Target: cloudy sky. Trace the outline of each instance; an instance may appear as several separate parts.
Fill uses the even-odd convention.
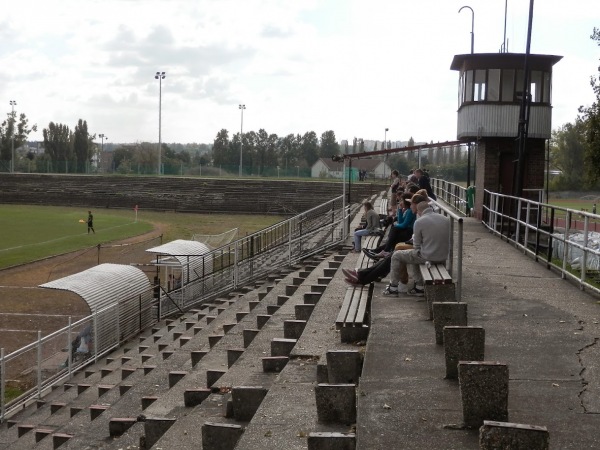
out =
[[[449,70],[453,55],[470,52],[471,12],[458,9],[467,4],[475,10],[475,52],[498,52],[503,40],[505,0],[227,0],[24,0],[3,2],[0,18],[0,103],[8,113],[11,99],[40,129],[32,138],[42,139],[41,129],[52,121],[74,126],[79,118],[87,120],[90,133],[104,133],[110,142],[158,141],[159,82],[153,77],[156,71],[167,72],[162,84],[162,142],[211,142],[222,127],[234,133],[240,130],[240,103],[245,103],[244,131],[263,129],[279,135],[334,129],[338,140],[358,138],[382,140],[387,126],[389,140],[445,141],[456,138],[456,103],[457,73]],[[594,26],[600,27],[598,0],[536,0],[531,52],[565,56],[554,68],[553,128],[576,118],[578,106],[594,101],[588,78],[598,72],[600,49],[589,37]],[[507,38],[510,52],[525,52],[529,0],[508,0]]]

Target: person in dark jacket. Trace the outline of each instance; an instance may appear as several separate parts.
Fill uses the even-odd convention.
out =
[[[418,180],[418,184],[421,189],[425,189],[429,198],[433,200],[437,200],[437,198],[433,192],[431,187],[429,175],[425,173],[422,169],[418,169],[414,172]]]

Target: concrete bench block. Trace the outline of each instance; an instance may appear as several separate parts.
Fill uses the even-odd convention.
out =
[[[132,387],[132,385],[122,384],[120,385],[119,386],[119,395],[122,396],[126,394]]]
[[[143,364],[145,363],[149,360],[154,357],[154,355],[146,354],[145,355],[141,355],[141,360]]]
[[[302,285],[305,279],[304,277],[293,277],[292,280],[292,284],[297,287],[298,286]]]
[[[287,364],[290,358],[286,356],[275,356],[273,357],[262,357],[263,372],[280,372]]]
[[[31,431],[35,428],[34,425],[30,424],[18,424],[17,427],[17,434],[19,438]]]
[[[66,406],[66,403],[60,402],[52,402],[50,405],[50,409],[51,415],[55,414],[56,412],[60,410]]]
[[[298,304],[296,305],[295,306],[295,316],[297,320],[303,320],[308,321],[316,305],[312,304]]]
[[[432,304],[433,308],[435,335],[436,344],[443,345],[444,341],[444,337],[443,330],[445,326],[467,326],[467,303],[449,302],[436,302]]]
[[[249,301],[248,304],[249,310],[251,311],[257,307],[260,303],[259,301]]]
[[[268,321],[272,316],[270,315],[257,315],[257,319],[256,317],[257,323],[257,329],[262,329],[263,327]]]
[[[326,277],[331,277],[335,276],[335,275],[338,270],[337,268],[324,268],[323,271],[323,275]]]
[[[113,372],[113,369],[107,368],[101,368],[100,371],[101,378],[103,378],[107,376]]]
[[[172,334],[172,338],[174,342],[175,341],[180,338],[183,334],[183,332],[175,332]]]
[[[157,342],[159,340],[164,336],[161,335],[154,335],[153,338],[153,342]],[[109,358],[107,358],[107,365],[109,362]]]
[[[132,358],[127,356],[123,356],[119,359],[121,360],[121,364],[125,364],[131,361],[132,359]]]
[[[161,352],[165,350],[167,347],[168,349],[168,344],[159,344],[158,347],[159,352]]]
[[[455,289],[455,283],[450,284],[438,285],[425,285],[425,298],[427,302],[429,315],[429,320],[434,320],[433,307],[433,303],[438,302],[456,302]]]
[[[98,397],[100,397],[102,396],[113,388],[114,388],[114,385],[98,385],[97,388],[98,393]]]
[[[154,396],[143,396],[141,399],[141,404],[142,410],[144,410],[154,403],[154,402],[158,400],[158,397]]]
[[[202,428],[202,447],[206,450],[234,450],[238,441],[243,432],[242,426],[233,424],[223,423],[205,422]]]
[[[52,436],[53,449],[55,450],[64,444],[68,441],[73,437],[73,435],[65,433],[54,433]]]
[[[72,417],[74,416],[83,410],[83,407],[77,406],[74,406],[70,407],[70,417]]]
[[[206,371],[207,387],[210,387],[209,388],[213,386],[226,372],[227,371],[219,370],[214,370],[210,369]]]
[[[180,347],[182,347],[186,344],[191,340],[191,337],[182,337],[179,339],[179,343]]]
[[[109,408],[109,406],[103,405],[90,405],[89,409],[90,413],[90,420],[93,421],[105,411]]]
[[[284,305],[289,299],[289,296],[283,295],[278,295],[277,298],[277,305],[280,306]]]
[[[356,450],[356,435],[353,433],[346,434],[337,432],[310,432],[307,440],[308,450]]]
[[[144,375],[148,375],[151,372],[156,368],[156,365],[144,365],[143,368]]]
[[[206,321],[207,325],[209,324],[217,318],[214,316],[206,316]]]
[[[265,298],[268,293],[269,292],[260,292],[259,291],[258,296],[259,301],[261,301]]]
[[[325,383],[325,384],[329,383],[329,375],[328,368],[327,364],[322,363],[318,363],[316,367],[316,373],[317,383]]]
[[[89,377],[95,373],[95,370],[91,369],[86,369],[84,372],[84,378],[85,378]]]
[[[197,351],[191,351],[191,359],[192,367],[195,367],[200,361],[208,352],[199,350]]]
[[[171,324],[167,326],[167,331],[170,332],[177,326],[175,325]]]
[[[79,395],[84,392],[91,387],[91,384],[83,383],[79,383],[77,386],[77,394]]]
[[[44,400],[37,399],[36,402],[36,409],[38,409],[46,405],[46,401]]]
[[[209,347],[212,348],[225,336],[223,335],[212,335],[208,337],[209,343]]]
[[[317,304],[320,299],[322,295],[321,293],[317,292],[306,292],[303,297],[304,301],[304,304]]]
[[[478,362],[470,361],[460,361],[458,365],[459,383],[463,409],[464,425],[468,428],[477,428],[481,426],[484,420],[491,420],[504,422],[508,421],[508,394],[509,374],[508,365],[499,362],[485,361]]]
[[[244,352],[244,349],[229,349],[227,350],[227,354],[228,368],[229,368],[235,363]]]
[[[227,333],[237,325],[237,321],[236,323],[231,323],[223,324],[223,327],[224,333]]]
[[[319,284],[328,285],[331,281],[334,278],[332,277],[324,276],[326,277],[318,277],[317,279],[317,283]]]
[[[236,314],[236,318],[237,322],[239,322],[249,313],[245,312],[237,312]]]
[[[226,311],[227,308],[223,307],[217,307],[217,314],[219,315]]]
[[[284,338],[289,339],[299,339],[303,332],[306,326],[307,321],[303,320],[285,320],[283,326],[284,324]]]
[[[193,330],[193,334],[195,335],[199,333],[199,332],[203,330],[203,327],[199,326],[194,326],[192,330]]]
[[[183,371],[170,371],[168,375],[169,388],[171,388],[187,375],[187,372]]]
[[[314,292],[322,294],[324,293],[328,285],[314,284],[310,286],[311,293],[312,292]]]
[[[483,361],[485,354],[485,331],[483,327],[467,326],[446,326],[443,331],[444,335],[444,344],[446,368],[446,378],[450,379],[454,379],[458,378],[458,361]]]
[[[341,261],[331,260],[333,261],[328,261],[328,265],[330,268],[334,268],[336,269],[340,267],[342,263]]]
[[[273,315],[279,310],[280,306],[278,305],[267,305],[267,314],[269,315]]]
[[[184,405],[187,407],[194,407],[200,404],[210,395],[211,391],[210,389],[189,389],[184,392]]]
[[[333,260],[336,261],[340,262],[344,261],[344,260],[346,256],[345,254],[335,254],[337,255],[333,255]]]
[[[274,338],[271,342],[271,356],[289,356],[297,342],[297,339],[290,339]]]
[[[165,360],[171,357],[174,353],[173,351],[163,351],[161,354],[163,360]]]
[[[63,386],[63,391],[65,392],[69,390],[75,386],[74,384],[70,383],[64,383]]]
[[[308,267],[306,268],[310,270],[303,270],[298,273],[298,276],[301,278],[306,279],[311,273],[314,268],[311,266],[307,266]]]
[[[191,321],[186,321],[185,323],[185,327],[186,331],[190,330],[196,323],[197,322]]]
[[[234,412],[234,418],[239,421],[250,421],[259,407],[267,393],[269,390],[261,386],[234,386],[232,390],[232,396]]]
[[[142,353],[147,350],[148,350],[149,346],[145,345],[139,345],[138,348],[138,353]]]
[[[243,332],[243,338],[244,348],[247,348],[251,343],[259,332],[261,330],[253,329],[244,329]]]
[[[484,450],[509,449],[544,450],[549,450],[549,434],[546,427],[485,420],[483,425],[479,428],[479,449]]]
[[[137,422],[137,418],[112,418],[109,422],[109,434],[111,437],[115,437],[123,435],[130,428]]]
[[[37,443],[39,442],[46,437],[52,434],[55,431],[52,429],[43,429],[39,428],[34,430],[35,438],[35,442]]]
[[[318,421],[321,423],[336,423],[349,425],[356,422],[356,384],[328,384],[322,383],[315,386],[315,393]]]
[[[286,285],[285,290],[285,295],[290,296],[292,296],[296,291],[298,287],[299,286],[291,285]]]
[[[175,418],[155,418],[147,418],[144,422],[144,427],[145,445],[148,449],[152,448],[170,427],[176,422]]]
[[[362,367],[363,359],[359,351],[353,350],[334,350],[326,352],[326,356],[328,375],[328,382],[334,384],[357,384],[362,373]]]

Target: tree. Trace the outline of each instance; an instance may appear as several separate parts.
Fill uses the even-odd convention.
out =
[[[73,134],[67,125],[50,122],[47,128],[43,128],[44,147],[52,162],[55,166],[54,170],[61,171],[64,166],[64,172],[73,171],[74,167],[73,142]]]
[[[322,133],[321,138],[321,143],[320,156],[323,158],[330,158],[335,155],[339,154],[340,147],[336,139],[335,134],[333,130],[329,130]]]
[[[15,149],[20,147],[26,143],[28,135],[33,131],[37,131],[37,125],[29,126],[29,121],[24,113],[20,114],[17,120],[17,113],[12,111],[7,114],[7,119],[0,124],[0,161],[10,161],[12,158],[12,152],[13,144]]]
[[[415,142],[412,136],[411,136],[408,142],[407,146],[411,147],[415,145]]]
[[[552,131],[552,143],[550,149],[550,159],[552,167],[562,172],[557,178],[555,182],[557,188],[564,189],[582,189],[583,170],[586,146],[585,137],[585,123],[578,119],[574,124],[568,123],[557,129]]]
[[[227,165],[232,163],[230,158],[229,151],[230,142],[229,144],[228,130],[223,129],[218,132],[216,137],[213,143],[213,158],[215,166],[222,165]]]
[[[301,146],[300,146],[302,158],[305,162],[306,166],[311,167],[318,160],[319,156],[319,148],[317,135],[314,131],[310,131],[305,133],[302,137]]]
[[[76,171],[79,173],[85,173],[87,168],[87,164],[91,161],[93,145],[92,142],[96,135],[90,136],[88,132],[87,122],[81,119],[79,119],[73,134],[73,149],[76,160]]]
[[[585,154],[585,165],[587,178],[589,184],[596,184],[600,179],[600,77],[591,76],[590,80],[590,84],[595,95],[596,99],[590,107],[579,107],[580,118],[585,124],[585,130],[587,147]],[[593,32],[590,38],[595,41],[600,47],[600,29],[594,27]],[[600,66],[598,70],[600,73]]]
[[[134,155],[133,147],[129,146],[122,145],[114,150],[113,154],[113,158],[114,170],[118,169],[122,162],[129,161],[130,163],[133,159]]]

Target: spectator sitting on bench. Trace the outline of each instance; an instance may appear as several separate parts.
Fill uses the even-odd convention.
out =
[[[363,250],[367,257],[371,259],[379,259],[387,257],[393,252],[396,245],[401,242],[405,242],[410,240],[413,234],[413,228],[417,217],[416,212],[416,208],[419,203],[428,201],[428,197],[420,195],[403,194],[401,204],[403,208],[398,210],[397,222],[392,227],[389,232],[386,244],[377,248],[372,250],[366,249]]]
[[[374,210],[371,202],[365,202],[363,205],[364,207],[366,224],[362,227],[355,230],[354,235],[354,252],[360,252],[361,248],[361,242],[362,236],[366,236],[372,234],[376,234],[380,230],[379,221],[379,217],[378,213]]]
[[[357,270],[342,268],[342,271],[345,277],[345,282],[350,285],[356,287],[360,287],[382,279],[388,275],[390,271],[392,253],[386,257],[381,259],[375,264],[370,267]],[[412,245],[404,243],[398,243],[395,248],[398,250],[412,249]],[[406,278],[408,278],[408,274],[406,273]],[[407,270],[405,266],[403,270]]]
[[[424,296],[423,278],[417,265],[429,262],[433,264],[440,263],[445,263],[449,252],[450,224],[448,217],[435,213],[427,202],[422,202],[417,205],[417,212],[418,218],[414,225],[413,243],[414,247],[412,250],[403,250],[395,251],[391,257],[390,282],[382,294],[396,296],[400,293],[417,296]],[[406,265],[410,266],[415,284],[413,288],[409,289]]]

